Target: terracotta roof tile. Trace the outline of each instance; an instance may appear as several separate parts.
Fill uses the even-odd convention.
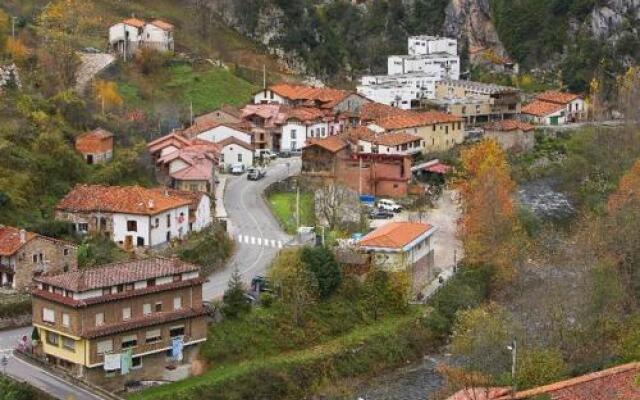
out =
[[[420,236],[426,233],[434,227],[425,223],[401,222],[390,222],[380,227],[363,237],[358,243],[360,246],[369,247],[391,248],[400,249],[407,245]]]
[[[382,118],[398,115],[405,115],[411,112],[403,110],[390,106],[379,103],[372,103],[363,104],[360,109],[360,117],[362,121],[375,121]]]
[[[101,128],[98,128],[80,135],[75,140],[75,147],[80,153],[87,154],[98,154],[107,152],[113,150],[113,133],[112,133]]]
[[[246,149],[251,150],[253,149],[252,145],[235,137],[231,136],[230,136],[225,139],[217,143],[220,148],[222,149],[227,146],[233,144],[243,147]]]
[[[290,110],[287,114],[287,119],[296,119],[302,122],[309,122],[321,120],[327,114],[322,110],[317,108],[311,107],[297,107]]]
[[[186,146],[191,143],[188,139],[181,135],[173,131],[172,133],[161,137],[152,141],[147,144],[147,147],[150,153],[154,153],[163,149],[167,147],[172,146],[177,148],[181,148]]]
[[[162,20],[157,19],[153,21],[150,24],[155,26],[163,30],[168,31],[173,31],[174,29],[174,25]]]
[[[349,145],[346,140],[339,136],[330,136],[325,138],[313,138],[309,139],[307,144],[305,148],[313,146],[318,146],[323,148],[333,153],[335,153],[343,149]]]
[[[124,24],[139,28],[143,28],[146,24],[145,21],[142,20],[137,18],[127,18],[122,21]]]
[[[461,122],[462,118],[452,115],[440,112],[432,111],[427,112],[412,112],[404,114],[400,114],[392,115],[387,117],[379,118],[375,123],[384,129],[391,130],[401,129],[424,126],[442,123]]]
[[[548,91],[540,94],[535,97],[541,101],[565,105],[579,98],[580,96],[576,94],[566,92],[554,91]]]
[[[535,126],[525,122],[513,119],[511,120],[505,120],[493,122],[489,123],[484,126],[484,131],[497,131],[506,132],[518,130],[525,132],[531,131],[535,129]]]
[[[321,103],[328,103],[332,106],[352,93],[353,92],[330,88],[322,88],[304,85],[281,83],[269,87],[269,89],[281,96],[293,100],[308,100],[317,101]]]
[[[135,186],[112,186],[90,185],[77,185],[56,205],[56,210],[75,212],[91,212],[95,211],[147,215],[155,215],[161,212],[189,204],[189,199],[159,193],[151,189]]]
[[[165,277],[188,272],[199,272],[199,267],[176,259],[154,258],[103,265],[97,268],[88,269],[48,276],[34,277],[35,282],[40,282],[63,289],[75,292],[85,291],[151,279]]]
[[[521,113],[526,114],[543,117],[560,111],[565,109],[565,105],[548,102],[538,100],[534,100],[534,101],[522,107]]]
[[[10,256],[14,254],[28,242],[39,235],[31,232],[24,232],[25,236],[25,240],[24,244],[21,240],[20,234],[21,230],[18,228],[7,226],[0,225],[0,256]]]

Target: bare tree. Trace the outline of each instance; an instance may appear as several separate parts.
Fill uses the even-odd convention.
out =
[[[316,210],[326,223],[329,229],[334,229],[344,222],[345,217],[355,214],[354,207],[358,209],[358,201],[356,192],[344,185],[325,182],[317,186],[315,192],[315,200]]]

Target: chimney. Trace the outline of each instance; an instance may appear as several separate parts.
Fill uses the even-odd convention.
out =
[[[154,209],[155,207],[155,203],[153,199],[150,199],[148,202],[148,208],[150,209]]]
[[[21,244],[25,244],[26,242],[26,231],[24,229],[20,229],[19,233],[20,241]]]

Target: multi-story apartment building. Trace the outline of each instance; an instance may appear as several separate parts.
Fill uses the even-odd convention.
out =
[[[125,382],[139,380],[163,380],[168,366],[176,367],[189,362],[195,356],[199,344],[205,341],[207,329],[202,300],[202,279],[199,275],[199,267],[173,259],[152,258],[143,260],[106,265],[99,268],[34,278],[38,288],[33,290],[33,323],[39,334],[40,340],[38,351],[45,355],[49,362],[80,378],[114,391],[122,389]]]
[[[357,87],[358,93],[379,103],[405,109],[418,108],[423,100],[428,99],[433,99],[435,96],[435,84],[440,78],[434,73],[420,73],[414,73],[395,75],[375,75],[362,77],[361,84]]]
[[[14,227],[0,225],[0,285],[17,290],[27,290],[31,284],[33,277],[43,274],[58,273],[77,270],[77,246],[67,242],[44,236]]]

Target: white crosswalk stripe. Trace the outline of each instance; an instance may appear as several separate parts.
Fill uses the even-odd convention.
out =
[[[237,237],[237,243],[265,247],[282,249],[284,247],[284,243],[280,240],[270,239],[268,238],[256,237],[248,235],[239,234]]]

